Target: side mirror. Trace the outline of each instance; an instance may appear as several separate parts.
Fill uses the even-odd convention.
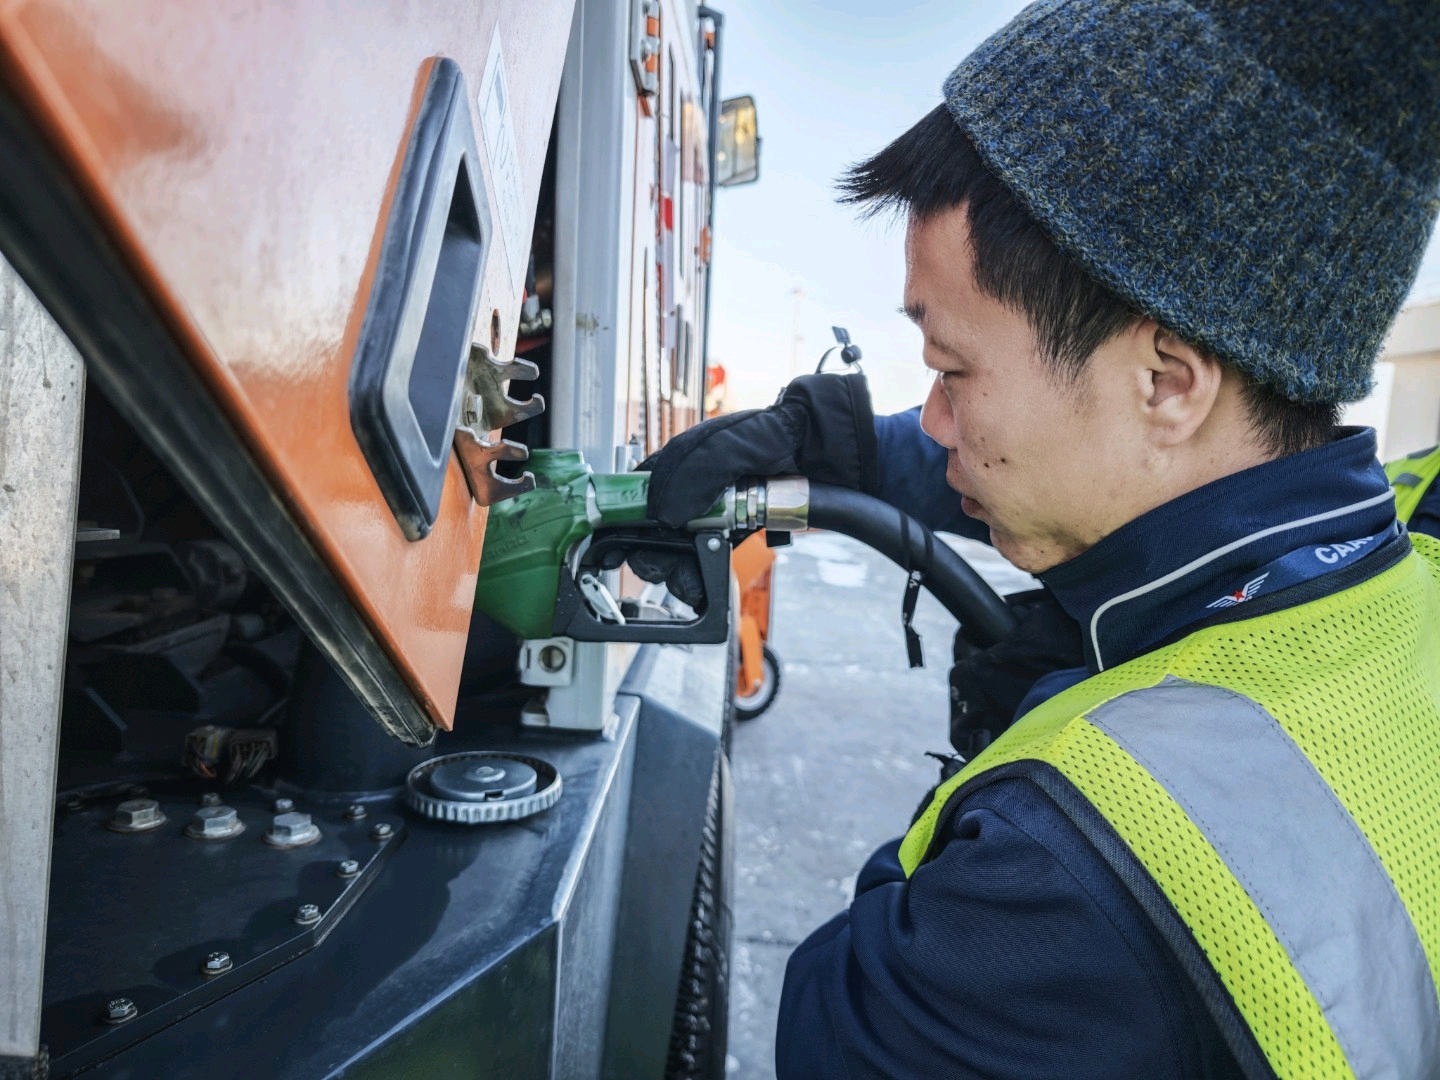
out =
[[[735,186],[755,182],[759,175],[760,138],[758,134],[756,108],[753,98],[746,95],[723,100],[718,127],[718,143],[715,154],[716,184],[721,187]]]

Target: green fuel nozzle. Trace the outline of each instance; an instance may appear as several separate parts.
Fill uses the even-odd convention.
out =
[[[727,489],[705,514],[676,531],[646,519],[649,473],[595,474],[578,451],[534,450],[526,467],[535,477],[535,489],[490,507],[476,591],[477,608],[521,638],[532,639],[561,635],[581,640],[711,643],[727,640],[728,631],[730,533],[765,528],[803,530],[808,509],[808,482],[794,477],[744,483]],[[694,553],[699,562],[706,600],[703,612],[692,618],[614,598],[603,581],[604,556],[618,549],[632,551],[638,548]]]

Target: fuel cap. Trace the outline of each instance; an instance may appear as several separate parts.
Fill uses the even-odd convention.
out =
[[[543,760],[522,755],[490,752],[466,752],[434,758],[415,767],[407,776],[406,801],[415,810],[428,818],[472,824],[519,820],[554,806],[561,793],[561,779],[556,769]]]

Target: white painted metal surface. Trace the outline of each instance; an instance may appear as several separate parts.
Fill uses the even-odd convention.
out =
[[[1410,304],[1403,310],[1392,327],[1376,370],[1375,389],[1369,398],[1347,410],[1346,421],[1374,426],[1377,430],[1381,460],[1389,460],[1440,443],[1440,300]]]
[[[640,0],[578,0],[557,107],[553,395],[549,403],[552,446],[578,448],[599,472],[642,455],[661,434],[656,412],[674,409],[668,433],[697,419],[703,378],[698,365],[704,278],[699,253],[706,187],[700,44],[692,8],[667,0],[657,5],[662,49],[658,96],[642,109],[630,65]],[[604,730],[611,720],[614,696],[636,651],[632,644],[575,643],[571,682],[548,688],[544,718],[549,725],[574,730]]]
[[[85,370],[79,355],[7,262],[0,259],[0,456],[0,1056],[32,1057],[38,1050],[57,747],[74,544]]]
[[[633,229],[637,111],[633,79],[628,77],[630,23],[626,5],[582,0],[576,6],[557,112],[556,290],[554,303],[553,398],[550,404],[552,445],[578,447],[595,468],[605,470],[615,458],[615,447],[626,443],[625,420],[629,364],[620,347],[630,339],[632,254],[629,238]],[[600,643],[575,643],[571,684],[552,687],[545,696],[548,725],[573,730],[603,730],[609,722],[615,693],[635,647]]]

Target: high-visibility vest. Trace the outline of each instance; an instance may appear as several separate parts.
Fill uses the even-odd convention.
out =
[[[1408,523],[1423,498],[1440,475],[1440,445],[1426,450],[1419,451],[1385,465],[1385,472],[1396,494],[1396,515],[1402,523]]]
[[[1273,1071],[1281,1077],[1431,1077],[1440,1075],[1440,1002],[1436,989],[1440,944],[1440,662],[1440,540],[1412,535],[1415,550],[1367,581],[1298,607],[1199,629],[1177,642],[1087,679],[1036,707],[942,787],[901,844],[906,874],[918,875],[951,834],[941,815],[955,812],[965,792],[1009,774],[1030,775],[1051,793],[1157,920],[1174,924],[1167,940],[1184,944],[1201,979],[1221,982]]]

